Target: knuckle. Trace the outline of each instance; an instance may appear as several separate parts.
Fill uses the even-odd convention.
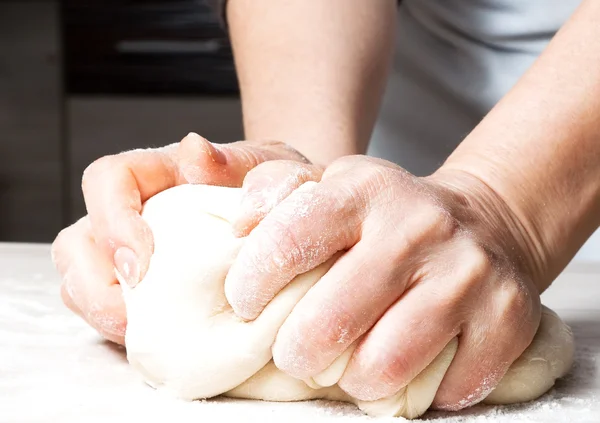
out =
[[[478,298],[487,291],[486,287],[494,283],[497,276],[493,268],[493,265],[485,250],[473,243],[460,243],[454,247],[459,250],[448,259],[453,263],[444,262],[444,266],[449,270],[443,270],[439,276],[443,276],[446,282],[440,285],[439,292],[439,307],[452,313],[464,311],[472,304],[474,299]]]
[[[397,171],[389,167],[380,165],[379,163],[366,160],[359,160],[351,165],[359,182],[361,182],[366,185],[373,186],[383,187],[387,185],[390,179],[394,179],[398,176]]]
[[[70,251],[69,246],[73,244],[72,240],[76,233],[77,229],[75,225],[72,225],[61,230],[56,237],[51,246],[51,261],[62,277],[66,273],[70,265],[69,260],[70,255],[69,252]]]
[[[270,261],[274,266],[274,271],[296,267],[302,265],[302,257],[303,251],[297,240],[296,236],[289,223],[284,222],[280,220],[272,220],[268,226],[268,230],[266,230],[265,234],[270,245]]]
[[[344,156],[335,160],[328,165],[324,173],[323,177],[330,177],[361,165],[366,159],[360,156],[352,155]],[[369,167],[365,167],[367,168],[363,170],[369,170]]]
[[[58,233],[53,242],[51,246],[51,260],[56,267],[60,263],[60,259],[62,255],[62,251],[65,249],[66,240],[70,235],[73,230],[72,225],[63,229]]]
[[[433,245],[441,242],[445,242],[457,237],[461,230],[462,226],[458,219],[451,214],[446,208],[427,197],[418,196],[410,210],[414,210],[408,224],[413,228],[413,232],[415,237],[414,242]]]
[[[355,353],[348,377],[344,377],[344,385],[352,390],[355,395],[359,395],[364,400],[376,400],[394,394],[408,382],[409,376],[414,364],[408,355],[392,349],[386,344],[374,344],[372,343],[366,348],[359,347]]]
[[[283,173],[283,172],[288,170],[288,164],[282,161],[274,160],[269,160],[259,164],[255,167],[249,170],[246,176],[244,181],[244,185],[248,182],[250,182],[256,179],[262,180],[264,178],[273,181],[276,179],[271,175]]]
[[[454,245],[455,252],[452,258],[454,265],[454,279],[457,281],[458,287],[466,288],[471,287],[479,287],[483,286],[484,282],[494,279],[495,275],[493,264],[491,259],[485,249],[480,246],[475,242],[470,239],[465,242],[459,242]]]
[[[101,336],[109,340],[119,343],[125,333],[127,323],[125,317],[120,315],[116,311],[104,306],[95,305],[83,311],[84,319],[99,332]]]
[[[403,170],[402,168],[385,160],[374,157],[370,157],[361,155],[346,155],[335,160],[328,166],[327,171],[332,171],[334,173],[340,170],[346,170],[353,168],[361,171],[357,174],[368,176],[369,174],[374,175],[379,172],[388,170],[396,175],[399,171],[403,174],[408,174],[408,172]]]
[[[288,173],[285,179],[287,185],[291,185],[298,186],[305,182],[312,181],[319,182],[322,171],[318,167],[311,165],[303,163],[292,161],[286,161],[282,162],[282,166],[285,166],[285,169]]]
[[[505,304],[505,309],[512,314],[528,314],[531,307],[530,301],[529,301],[522,288],[520,288],[515,282],[510,282],[505,284],[502,288],[502,292]]]
[[[300,379],[314,376],[319,370],[318,362],[319,357],[323,357],[321,348],[311,340],[301,335],[308,333],[303,327],[296,329],[290,334],[282,335],[281,331],[277,336],[277,339],[273,348],[273,360],[275,364],[279,369],[292,376]]]
[[[384,360],[380,372],[380,379],[383,385],[394,386],[403,381],[411,369],[411,364],[405,356],[393,355]]]
[[[344,243],[350,235],[340,229],[340,236],[336,237],[324,235],[315,229],[324,226],[325,222],[336,221],[349,211],[339,202],[337,198],[324,196],[320,193],[306,192],[297,192],[292,199],[279,205],[272,214],[266,216],[259,227],[256,243],[261,246],[260,250],[265,251],[272,266],[269,271],[275,272],[292,268],[297,274],[306,272],[327,259],[338,249],[338,244]],[[315,219],[323,220],[317,225],[313,224]]]
[[[501,315],[500,321],[498,326],[507,328],[509,338],[514,335],[516,330],[523,336],[517,337],[517,348],[527,346],[535,334],[538,326],[541,314],[540,311],[539,301],[518,283],[510,281],[501,285],[500,292],[496,294],[496,304]]]
[[[334,299],[317,304],[313,303],[306,307],[301,306],[295,310],[292,316],[279,332],[276,347],[273,351],[274,359],[280,368],[292,375],[299,377],[311,377],[324,370],[360,335],[360,327],[353,314],[344,309],[342,305]]]
[[[425,225],[426,231],[429,236],[442,240],[447,240],[453,238],[459,231],[461,227],[460,222],[445,209],[437,205],[427,207],[427,212],[424,213]]]
[[[254,192],[255,195],[272,196],[277,193],[285,192],[287,194],[294,189],[299,187],[303,183],[307,181],[318,181],[320,173],[316,167],[295,161],[285,160],[265,161],[249,171],[244,180],[243,187],[246,192]]]
[[[62,282],[60,290],[61,298],[64,304],[73,312],[78,313],[78,309],[74,303],[71,292],[70,291],[67,286],[66,282]]]
[[[469,268],[469,275],[470,279],[480,280],[488,278],[493,271],[493,264],[491,258],[485,249],[473,243],[472,243],[466,247],[464,251],[464,257]]]
[[[475,389],[469,390],[464,388],[464,386],[457,386],[450,389],[441,388],[437,393],[433,405],[435,409],[447,411],[458,411],[473,405],[478,401],[475,400],[476,394]]]
[[[407,377],[410,371],[410,364],[406,357],[399,356],[398,354],[386,354],[380,353],[366,357],[362,353],[357,366],[355,359],[355,363],[343,377],[341,382],[343,389],[355,397],[364,401],[373,401],[390,396],[398,392],[408,382]]]
[[[258,149],[264,150],[268,153],[279,159],[288,159],[305,163],[309,163],[308,159],[294,148],[288,144],[277,140],[265,140],[253,142],[253,146],[260,148]]]
[[[468,372],[454,373],[447,380],[443,381],[441,386],[436,395],[434,402],[434,407],[438,409],[449,411],[457,411],[474,405],[484,400],[497,385],[506,370],[506,364],[496,364],[491,360],[483,360],[468,367]]]
[[[90,182],[94,182],[100,178],[108,171],[114,167],[115,163],[115,156],[104,156],[94,161],[85,168],[82,175],[81,185],[84,192],[86,192]]]
[[[84,302],[83,300],[81,280],[79,278],[76,269],[70,268],[62,275],[61,294],[62,300],[70,310],[77,312],[81,310]]]
[[[359,334],[360,330],[360,326],[355,317],[350,313],[342,308],[340,304],[332,302],[326,307],[326,311],[314,317],[307,327],[309,330],[307,337],[311,332],[315,334],[314,341],[315,346],[321,348],[330,348],[337,345],[336,351],[342,347],[350,344]],[[316,327],[316,331],[312,330]]]
[[[85,236],[85,232],[88,228],[85,226],[89,224],[89,220],[86,215],[73,224],[61,230],[57,235],[51,245],[51,260],[59,272],[64,273],[66,270],[68,262],[73,245],[77,244]]]

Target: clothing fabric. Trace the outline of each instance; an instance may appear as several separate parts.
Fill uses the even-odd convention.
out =
[[[429,174],[437,169],[460,142],[515,83],[541,53],[556,32],[575,10],[582,0],[402,0],[397,13],[396,52],[381,109],[372,137],[368,154],[395,162],[419,176]],[[226,26],[226,0],[205,0],[219,15]]]
[[[418,176],[430,175],[439,167],[462,140],[511,88],[542,52],[555,34],[583,0],[402,0],[397,12],[396,52],[381,108],[367,154],[395,162]],[[600,262],[600,229],[581,250],[575,259]],[[226,26],[226,0],[206,0],[219,15]]]
[[[393,161],[420,176],[429,174],[437,169],[460,142],[515,83],[537,58],[557,31],[580,4],[580,0],[405,0],[398,10],[395,57],[379,117],[372,138],[369,154]]]

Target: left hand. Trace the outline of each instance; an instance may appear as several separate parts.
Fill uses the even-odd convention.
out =
[[[299,162],[299,167],[309,162],[304,156],[284,143],[272,141],[245,141],[216,145],[194,133],[190,133],[178,143],[159,148],[129,151],[100,158],[87,168],[82,179],[82,188],[88,214],[60,232],[52,246],[52,259],[63,280],[61,295],[64,303],[108,340],[125,345],[126,311],[121,288],[115,276],[115,266],[131,286],[135,286],[143,277],[148,268],[154,249],[152,232],[140,214],[144,202],[157,193],[180,184],[204,184],[228,186],[240,186],[247,172],[261,162],[282,159]]]
[[[294,277],[310,270],[342,251],[340,258],[302,299],[280,329],[272,350],[276,366],[293,376],[304,380],[323,371],[355,341],[361,339],[338,386],[359,400],[371,401],[395,394],[429,364],[455,336],[459,339],[458,351],[436,395],[433,406],[442,409],[458,409],[478,403],[495,387],[511,364],[531,342],[540,320],[540,295],[534,283],[530,250],[531,239],[508,207],[489,187],[465,173],[441,170],[428,178],[416,177],[390,162],[361,156],[351,156],[337,160],[324,171],[306,164],[283,161],[265,162],[249,172],[244,182],[243,212],[234,225],[237,235],[249,235],[224,284],[227,297],[238,316],[252,321],[266,305]],[[296,190],[306,179],[320,182]]]

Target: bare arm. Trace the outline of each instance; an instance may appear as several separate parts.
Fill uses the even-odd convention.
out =
[[[524,230],[532,257],[529,264],[539,289],[543,291],[572,258],[578,249],[600,224],[600,24],[600,1],[586,0],[556,36],[544,53],[508,95],[503,99],[462,143],[439,172],[442,180],[447,172],[459,170],[474,176],[492,188],[511,208]]]
[[[272,139],[285,141],[319,165],[326,165],[343,155],[364,153],[378,112],[392,51],[396,0],[293,0],[281,1],[259,0],[228,0],[227,16],[242,95],[245,135],[247,139]]]

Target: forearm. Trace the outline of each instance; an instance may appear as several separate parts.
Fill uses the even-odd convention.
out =
[[[284,1],[262,0],[228,0],[227,16],[241,91],[246,139],[272,139],[287,142],[318,165],[326,165],[343,155],[364,153],[377,115],[392,53],[396,0],[294,0]]]
[[[556,36],[544,53],[514,88],[490,113],[464,141],[440,170],[456,169],[470,173],[485,183],[506,202],[526,232],[531,253],[536,282],[542,292],[571,259],[579,248],[600,224],[600,25],[600,2],[587,0]]]

